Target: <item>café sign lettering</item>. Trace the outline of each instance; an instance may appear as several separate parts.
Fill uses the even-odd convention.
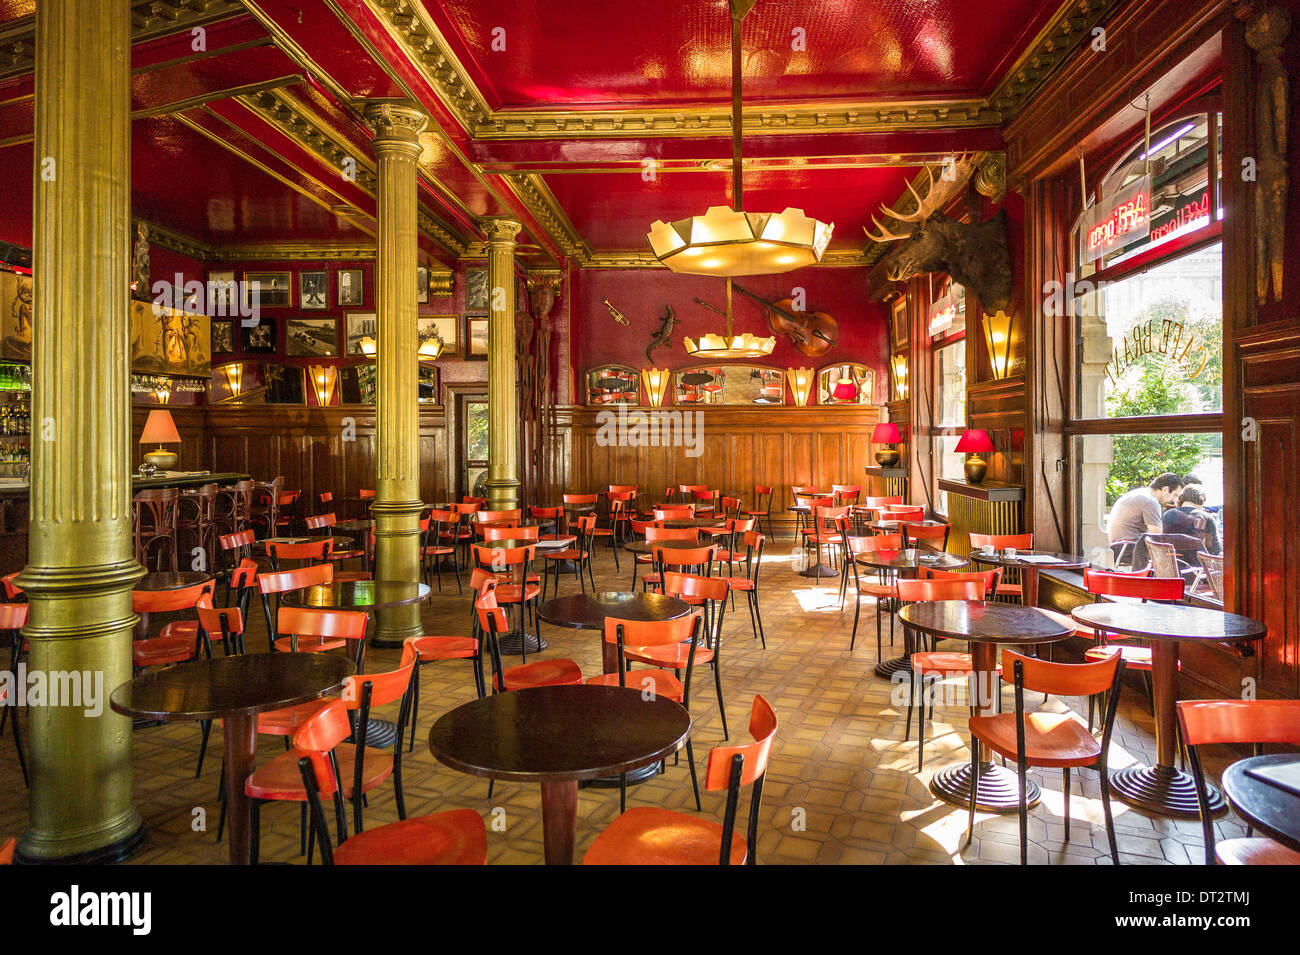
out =
[[[1084,262],[1091,262],[1138,239],[1148,237],[1150,230],[1150,176],[1144,176],[1110,197],[1098,201],[1084,213],[1081,233]]]
[[[1189,379],[1196,379],[1204,369],[1210,356],[1209,348],[1186,326],[1170,319],[1153,319],[1136,324],[1113,348],[1111,357],[1105,367],[1105,373],[1113,385],[1134,360],[1147,355],[1161,355],[1169,367],[1178,369]]]

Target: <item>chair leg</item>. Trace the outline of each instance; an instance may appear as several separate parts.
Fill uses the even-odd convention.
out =
[[[693,752],[693,745],[692,740],[688,737],[686,745],[688,760],[688,766],[690,773],[697,811],[701,811],[702,807],[695,763]]]
[[[258,864],[260,851],[260,808],[261,800],[254,798],[249,798],[250,822],[250,860],[253,865]]]
[[[712,666],[714,673],[714,678],[719,708],[724,730],[724,740],[729,740],[729,734],[728,730],[720,678],[720,670],[715,656]]]
[[[420,671],[423,665],[417,660],[412,676],[412,711],[410,725],[408,752],[413,752],[416,729],[418,723],[419,689]]]
[[[971,773],[970,794],[968,810],[968,825],[966,841],[963,849],[969,847],[972,842],[980,768],[978,757],[979,749],[979,742],[972,737],[971,744]]]
[[[920,699],[917,707],[918,713],[918,774],[923,770],[925,715],[926,691],[924,672],[918,676],[914,676],[914,687],[919,686]]]
[[[620,773],[619,779],[620,781],[620,815],[626,811],[626,797],[627,793],[626,778],[626,773]]]
[[[1103,763],[1098,766],[1104,815],[1109,847],[1113,864],[1119,866],[1119,862],[1110,795],[1110,787],[1107,766]]]
[[[196,768],[195,779],[200,778],[205,755],[209,740],[212,722],[209,720],[201,722],[201,745]]]
[[[1070,803],[1071,773],[1069,767],[1063,767],[1063,794],[1064,828],[1064,841],[1068,843],[1070,839]]]
[[[1020,845],[1020,859],[1021,865],[1027,865],[1027,824],[1028,820],[1027,791],[1027,767],[1022,761],[1018,766],[1018,776],[1019,786],[1018,809]]]
[[[12,719],[12,729],[18,758],[25,786],[30,787],[29,774],[27,763],[23,748],[18,709],[15,704]]]

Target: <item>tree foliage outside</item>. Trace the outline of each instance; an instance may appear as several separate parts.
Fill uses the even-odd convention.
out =
[[[1222,323],[1220,317],[1209,315],[1194,317],[1187,301],[1173,297],[1158,301],[1140,316],[1141,324],[1154,320],[1158,331],[1164,318],[1181,323],[1210,351],[1208,361],[1195,379],[1187,379],[1185,369],[1158,352],[1137,358],[1123,373],[1119,383],[1105,395],[1108,418],[1135,417],[1217,411],[1222,408]],[[1113,437],[1113,459],[1107,480],[1107,505],[1111,505],[1123,494],[1165,472],[1188,475],[1222,442],[1220,436],[1203,434],[1126,434]]]

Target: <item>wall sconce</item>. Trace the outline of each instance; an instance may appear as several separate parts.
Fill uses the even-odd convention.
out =
[[[446,344],[435,329],[431,336],[420,341],[417,351],[417,359],[423,361],[430,361],[438,359],[445,350]]]
[[[890,366],[893,382],[895,400],[902,400],[907,398],[909,394],[907,356],[901,353],[893,356]]]
[[[651,407],[661,407],[665,396],[670,378],[670,373],[667,369],[650,368],[641,370],[642,381]]]
[[[872,436],[872,443],[882,445],[885,449],[876,451],[875,456],[878,464],[882,467],[895,467],[899,461],[899,453],[895,446],[903,441],[897,424],[892,422],[882,422],[875,425]]]
[[[337,368],[331,364],[330,366],[308,366],[308,373],[311,378],[313,390],[319,407],[327,407],[331,405],[337,378]]]
[[[155,398],[159,404],[168,404],[172,391],[171,385],[169,384],[161,384],[155,391]]]
[[[797,406],[802,407],[807,406],[811,392],[814,378],[813,370],[809,368],[787,368],[786,375]]]
[[[374,357],[377,352],[377,342],[373,337],[367,336],[359,339],[358,346],[363,354],[369,357]]]
[[[225,365],[223,370],[231,397],[238,397],[242,391],[242,377],[243,367],[242,363],[234,363]]]
[[[985,338],[994,378],[998,380],[1005,379],[1010,374],[1011,318],[1005,312],[1000,311],[993,315],[985,315],[982,320]]]

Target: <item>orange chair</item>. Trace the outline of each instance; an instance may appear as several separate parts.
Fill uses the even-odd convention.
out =
[[[277,619],[276,638],[273,643],[274,650],[281,652],[299,652],[316,653],[348,648],[351,643],[353,661],[361,671],[365,644],[368,615],[363,611],[348,611],[319,608],[281,607]]]
[[[912,682],[908,708],[905,741],[910,739],[911,716],[914,709],[919,709],[918,726],[918,774],[923,768],[923,752],[924,748],[926,677],[932,676],[939,680],[957,676],[971,676],[974,672],[971,653],[921,649],[911,654]],[[983,579],[957,580],[936,580],[902,579],[895,584],[900,605],[922,601],[962,600],[982,601],[985,595],[986,585]],[[931,702],[931,717],[933,717],[933,702]],[[919,696],[920,706],[915,706]]]
[[[494,589],[498,604],[519,607],[518,630],[522,660],[526,663],[528,633],[527,620],[528,612],[534,609],[534,625],[536,625],[535,608],[540,596],[540,586],[538,577],[529,573],[532,561],[536,558],[536,545],[517,547],[504,547],[475,544],[473,548],[475,566],[492,571],[501,580]],[[540,644],[540,632],[537,636]]]
[[[1033,534],[985,534],[971,532],[969,536],[971,547],[976,549],[991,546],[1000,551],[1006,548],[1029,551],[1033,549]],[[1000,584],[997,596],[1013,598],[1020,601],[1023,597],[1023,590],[1019,578],[1019,570],[1015,568],[1007,568],[1015,577],[1009,581],[1005,580]]]
[[[416,651],[405,646],[398,669],[385,673],[358,675],[345,678],[340,705],[323,707],[304,722],[293,736],[295,742],[312,739],[313,729],[333,720],[322,713],[339,713],[339,722],[347,729],[328,750],[322,761],[332,769],[343,797],[352,802],[354,831],[363,832],[363,797],[390,777],[394,779],[396,805],[399,819],[406,818],[401,772],[401,746],[395,744],[391,752],[367,749],[367,732],[372,708],[400,701],[396,739],[401,740],[409,714],[411,674],[415,666]],[[309,803],[308,789],[298,768],[298,761],[303,754],[291,749],[255,769],[245,782],[245,792],[250,800],[253,865],[258,863],[261,803],[269,801],[291,801],[305,805]],[[338,803],[341,841],[346,836],[342,805]],[[359,712],[354,730],[343,708]],[[343,742],[350,732],[356,743]],[[311,843],[308,844],[308,863],[311,859]]]
[[[264,612],[267,629],[269,650],[274,651],[274,635],[278,632],[272,609],[273,601],[278,615],[280,593],[313,586],[332,584],[334,578],[332,565],[327,563],[302,567],[274,573],[263,573],[257,576],[257,584]]]
[[[529,505],[528,510],[529,518],[540,521],[554,521],[551,533],[541,535],[540,540],[554,540],[560,536],[558,531],[564,510],[560,507],[540,507]]]
[[[1181,578],[1164,578],[1150,577],[1150,567],[1134,573],[1103,572],[1084,568],[1084,587],[1095,596],[1117,596],[1166,602],[1182,601],[1186,582]],[[1076,625],[1076,633],[1091,634],[1099,640],[1099,645],[1085,651],[1085,659],[1091,661],[1106,659],[1117,654],[1122,655],[1127,668],[1142,673],[1149,707],[1154,708],[1150,676],[1152,665],[1151,647],[1126,645],[1122,647],[1110,645],[1109,641],[1127,639],[1122,635],[1109,636],[1100,632],[1094,633]],[[1094,701],[1090,700],[1089,726],[1093,725]]]
[[[604,641],[617,645],[617,671],[589,678],[587,684],[627,687],[631,677],[631,686],[678,703],[689,711],[689,696],[701,627],[701,616],[689,615],[672,620],[647,622],[604,618]],[[640,669],[629,673],[627,650],[629,646],[640,651],[660,645],[688,646],[684,680],[679,678],[680,669]],[[686,745],[689,768],[698,812],[702,810],[691,740],[688,734]],[[626,774],[620,774],[620,813],[626,809]]]
[[[425,579],[431,586],[436,575],[438,590],[442,592],[441,575],[443,559],[455,556],[455,546],[442,543],[450,538],[454,541],[455,532],[458,522],[458,516],[451,510],[432,509],[428,518],[420,521],[420,525],[423,535],[421,549],[421,560]],[[453,558],[452,565],[455,572],[458,594],[463,593],[459,565]],[[428,600],[432,603],[432,592]]]
[[[849,513],[849,507],[834,507],[832,498],[817,498],[811,504],[812,526],[804,529],[802,533],[805,552],[810,545],[815,551],[815,565],[820,567],[822,549],[827,548],[831,555],[832,564],[838,561],[837,549],[842,549],[845,533],[844,523]],[[820,585],[820,576],[813,577],[815,587]]]
[[[1027,864],[1027,834],[1028,812],[1026,800],[1028,766],[1062,768],[1064,804],[1064,838],[1068,842],[1070,834],[1070,768],[1091,767],[1098,771],[1108,841],[1113,864],[1119,864],[1111,804],[1107,759],[1125,662],[1118,656],[1092,663],[1062,664],[1026,657],[1004,649],[1002,680],[1008,680],[1008,670],[1015,687],[1015,712],[972,716],[969,720],[972,743],[970,798],[966,846],[970,844],[973,834],[980,766],[978,742],[986,745],[994,753],[1017,762],[1019,781],[1019,821],[1021,865]],[[1092,696],[1109,693],[1101,743],[1073,713],[1025,712],[1025,690],[1065,696]]]
[[[596,514],[588,514],[576,518],[576,543],[571,547],[559,549],[548,549],[542,553],[545,571],[543,582],[547,581],[554,567],[554,595],[558,596],[560,572],[559,561],[570,561],[574,566],[575,577],[579,580],[581,591],[586,593],[586,582],[583,577],[584,568],[595,591],[594,576],[591,565],[592,537],[596,521]],[[543,596],[546,589],[543,585]]]
[[[318,542],[265,542],[266,554],[271,558],[273,570],[280,570],[280,559],[312,563],[328,562],[333,558],[333,538]]]
[[[636,807],[622,814],[599,835],[583,858],[586,865],[665,865],[742,864],[755,865],[758,828],[763,782],[773,739],[779,726],[776,713],[761,695],[754,698],[749,728],[754,743],[711,749],[706,769],[705,788],[709,791],[728,790],[723,824],[669,810],[649,807]],[[753,783],[747,833],[743,839],[735,830],[741,786]]]
[[[664,504],[653,508],[653,516],[655,521],[692,520],[696,517],[695,504]]]
[[[750,517],[756,519],[756,528],[768,536],[772,534],[770,522],[772,501],[774,493],[774,486],[764,485],[756,485],[754,489],[754,506],[750,509],[742,509],[741,514],[746,517]]]
[[[635,503],[636,493],[634,489],[626,490],[616,490],[612,488],[606,497],[609,503],[609,518],[610,526],[613,531],[613,538],[616,549],[621,539],[626,539],[629,532],[630,522],[635,515]]]
[[[856,505],[862,492],[862,485],[832,485],[831,489],[833,497],[837,506],[849,506]]]
[[[1000,591],[1002,568],[994,568],[989,570],[960,572],[929,568],[923,568],[920,579],[945,581],[976,581],[981,582],[984,588],[984,595],[982,599],[991,600],[996,592]]]
[[[515,525],[522,519],[522,510],[516,507],[515,509],[493,510],[480,510],[474,514],[473,520],[477,524],[500,523]]]
[[[675,596],[697,608],[695,615],[703,616],[705,645],[696,652],[696,663],[712,666],[716,693],[725,739],[730,739],[720,678],[720,640],[730,586],[726,578],[718,578],[665,570],[662,591],[669,596]],[[678,670],[684,666],[692,650],[686,643],[673,646],[635,648],[627,652],[628,659],[653,666]],[[660,553],[680,555],[693,553],[689,551],[664,551]]]
[[[864,506],[874,508],[883,508],[904,505],[904,498],[901,496],[866,496],[862,502]]]
[[[17,585],[16,580],[21,571],[14,571],[0,578],[0,582],[3,586],[3,591],[4,599],[8,601],[14,601],[23,594],[22,589]]]
[[[417,664],[413,675],[411,729],[408,752],[413,750],[418,719],[420,670],[424,665],[442,660],[459,659],[470,659],[472,664],[477,697],[481,699],[486,695],[486,686],[482,663],[481,642],[476,636],[416,636],[406,638],[403,644],[413,647],[417,655]]]
[[[506,631],[506,620],[495,595],[500,585],[495,585],[485,589],[475,604],[480,630],[486,636],[491,656],[493,671],[492,693],[517,690],[541,686],[574,685],[583,683],[580,666],[571,659],[542,660],[506,668],[502,664],[497,636]]]
[[[599,502],[599,495],[593,494],[582,494],[564,493],[562,497],[567,527],[568,515],[572,513],[578,516],[594,515]]]
[[[484,502],[476,499],[463,501],[459,504],[452,504],[449,509],[456,514],[459,522],[452,532],[450,538],[451,546],[458,548],[460,556],[464,562],[468,562],[469,547],[474,540],[474,531],[466,524],[473,520],[473,515],[482,509]]]
[[[745,576],[729,576],[725,578],[728,584],[734,600],[734,593],[738,591],[744,593],[747,599],[751,616],[751,624],[755,637],[761,640],[762,648],[766,650],[765,637],[758,598],[758,579],[764,547],[765,536],[754,531],[749,531],[744,534],[745,555],[739,559],[745,571]]]
[[[679,541],[699,543],[699,531],[695,528],[667,528],[656,525],[645,528],[644,532],[647,543],[652,545],[656,542],[663,541]],[[652,586],[657,587],[661,582],[662,578],[660,573],[656,570],[642,578],[643,591]],[[652,546],[650,555],[636,555],[636,562],[654,564],[657,560]],[[635,587],[635,576],[636,570],[634,561],[633,590]]]
[[[322,862],[326,865],[485,865],[488,846],[483,818],[474,809],[455,810],[410,818],[347,836],[343,795],[346,785],[336,755],[352,731],[343,703],[333,700],[300,728],[293,738],[294,749],[287,756],[294,759],[301,779],[301,789],[310,808],[314,841],[320,843]],[[327,819],[320,800],[321,794],[332,797],[341,841],[337,848],[332,847]]]
[[[336,515],[332,512],[328,512],[306,517],[305,525],[308,530],[315,530],[329,532],[337,523]],[[361,548],[350,548],[352,549],[332,550],[329,559],[335,561],[340,561],[352,559],[365,559],[366,551]]]
[[[146,667],[197,660],[201,652],[211,659],[211,647],[203,630],[196,622],[185,621],[190,627],[167,629],[173,625],[168,624],[157,638],[133,640],[132,645],[133,666],[138,670]],[[132,591],[133,610],[138,613],[175,612],[194,608],[205,595],[209,606],[215,582],[207,582],[167,591]]]
[[[0,845],[0,865],[11,865],[13,861],[13,857],[16,843],[16,838],[12,837]]]
[[[922,522],[925,518],[925,510],[923,506],[890,505],[881,508],[881,519],[887,521],[910,522]]]
[[[720,568],[722,563],[728,563],[728,574],[734,574],[734,563],[738,557],[743,558],[738,549],[737,539],[742,541],[746,533],[753,531],[755,522],[753,518],[742,519],[726,518],[722,526],[715,528],[704,528],[700,531],[716,539],[723,538],[726,542],[717,552],[714,557]]]
[[[476,532],[480,535],[484,543],[515,539],[535,542],[540,540],[540,530],[539,526],[484,525],[475,528]]]
[[[854,621],[851,638],[850,651],[854,648],[859,621],[861,596],[871,597],[875,601],[877,620],[877,660],[882,659],[882,609],[889,608],[891,631],[891,647],[894,642],[894,613],[897,608],[898,595],[895,585],[895,574],[889,571],[881,570],[877,572],[877,582],[863,582],[854,555],[863,553],[902,550],[902,534],[884,534],[867,537],[846,537],[847,565],[841,591],[847,587],[847,570],[851,566],[856,593]]]
[[[951,528],[951,524],[928,524],[907,522],[902,525],[901,530],[903,534],[905,548],[912,548],[923,542],[937,551],[945,551]]]
[[[8,603],[0,605],[0,631],[9,631],[16,647],[20,647],[22,642],[20,631],[27,623],[29,611],[29,603]],[[13,712],[12,727],[17,754],[25,785],[29,785],[29,777],[19,721],[19,709],[15,700],[12,706],[8,698],[9,682],[0,683],[0,708],[6,719],[11,708]],[[3,732],[3,722],[0,722],[0,732]],[[11,666],[11,673],[16,671],[16,667]],[[12,839],[8,847],[12,852]]]
[[[1300,865],[1300,854],[1268,838],[1258,837],[1226,840],[1216,845],[1212,812],[1209,804],[1207,784],[1199,747],[1208,744],[1254,744],[1255,755],[1262,755],[1262,744],[1300,745],[1300,700],[1232,700],[1177,701],[1177,711],[1182,738],[1188,748],[1197,794],[1203,831],[1206,864],[1241,865]]]

